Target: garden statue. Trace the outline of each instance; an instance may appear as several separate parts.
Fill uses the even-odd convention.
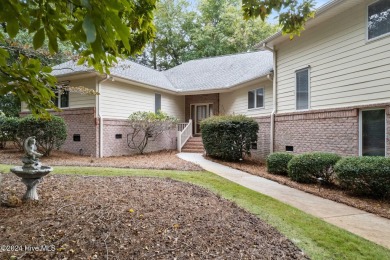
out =
[[[32,136],[27,138],[24,142],[23,147],[26,155],[22,158],[23,166],[18,166],[11,168],[11,172],[12,172],[22,179],[22,181],[27,187],[26,193],[23,198],[25,200],[38,200],[37,187],[41,181],[43,177],[51,172],[53,168],[49,166],[42,166],[38,159],[43,155],[37,151],[36,142],[35,137]]]
[[[25,153],[26,151],[26,156],[21,159],[24,164],[23,168],[32,169],[38,169],[41,165],[38,158],[42,157],[42,153],[37,152],[36,141],[34,136],[32,137],[28,137],[25,141],[23,146]]]

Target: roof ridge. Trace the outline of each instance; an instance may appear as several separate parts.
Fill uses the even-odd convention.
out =
[[[267,50],[253,50],[255,51],[251,51],[236,53],[226,54],[224,55],[214,56],[199,58],[186,61],[176,66],[164,71],[160,71],[163,72],[168,71],[175,68],[180,66],[180,65],[195,61],[211,59],[219,58],[223,57],[234,56],[246,54],[256,53],[265,51],[266,52],[270,52]]]
[[[155,71],[158,72],[162,72],[158,70],[150,67],[144,64],[142,64],[128,58],[125,59],[122,59],[122,61],[134,63],[136,64],[144,67]]]

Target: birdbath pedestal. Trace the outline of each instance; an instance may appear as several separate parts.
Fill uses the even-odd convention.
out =
[[[25,193],[23,197],[23,200],[39,200],[37,189],[38,184],[42,181],[42,178],[48,174],[53,170],[52,167],[46,166],[42,166],[41,165],[39,169],[27,169],[20,166],[15,167],[10,170],[16,175],[21,178],[22,178],[22,182],[26,185],[27,188]]]
[[[23,166],[18,166],[11,168],[11,172],[12,172],[19,177],[22,178],[22,182],[26,185],[27,189],[25,195],[23,196],[23,200],[39,200],[37,189],[38,184],[42,181],[42,178],[51,172],[53,168],[49,166],[42,166],[38,158],[42,156],[42,154],[38,153],[35,143],[36,143],[35,137],[32,136],[27,138],[24,143],[23,147],[26,154],[22,159]]]

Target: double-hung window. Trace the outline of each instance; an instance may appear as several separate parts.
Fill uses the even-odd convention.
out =
[[[259,108],[264,108],[264,88],[259,88],[254,90],[248,91],[248,109]]]
[[[63,90],[56,90],[55,92],[55,96],[52,100],[55,105],[60,108],[64,108],[69,107],[69,91]],[[60,91],[60,95],[59,93]]]
[[[367,31],[368,29],[367,36],[368,40],[370,40],[381,36],[390,34],[390,0],[380,0],[368,5]]]
[[[302,110],[309,109],[309,68],[307,68],[296,71],[296,109],[298,110]]]

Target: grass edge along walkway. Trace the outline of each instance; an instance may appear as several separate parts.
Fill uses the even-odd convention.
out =
[[[106,176],[120,176],[151,177],[170,178],[176,180],[190,183],[204,187],[226,199],[233,201],[239,206],[254,214],[268,223],[273,226],[291,240],[309,256],[313,259],[390,259],[390,250],[355,235],[349,232],[327,223],[322,220],[272,198],[239,185],[209,172],[191,172],[181,171],[133,169],[89,167],[62,167],[56,166],[54,174]],[[0,165],[0,172],[9,172],[10,165]]]

